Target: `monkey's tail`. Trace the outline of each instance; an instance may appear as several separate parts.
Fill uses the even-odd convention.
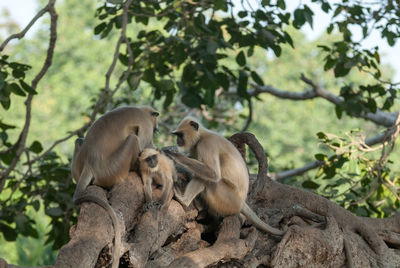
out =
[[[285,232],[275,228],[262,221],[250,207],[249,207],[244,201],[242,206],[241,211],[252,224],[261,230],[269,233],[275,235],[282,236]]]
[[[114,210],[110,205],[110,204],[106,202],[102,199],[96,196],[90,195],[84,195],[82,196],[77,198],[75,202],[76,205],[80,204],[84,202],[91,202],[95,203],[99,205],[107,211],[110,216],[111,217],[114,229],[114,236],[115,234],[114,243],[114,248],[112,262],[112,268],[117,268],[119,267],[119,263],[121,247],[122,242],[121,241],[121,227],[117,218],[116,214]]]

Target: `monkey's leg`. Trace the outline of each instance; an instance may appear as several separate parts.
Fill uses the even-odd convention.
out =
[[[71,168],[72,174],[75,180],[78,181],[83,168],[83,164],[82,161],[79,161],[78,156],[79,153],[84,140],[83,138],[77,138],[75,141],[75,145],[72,160],[72,166]]]
[[[92,174],[86,166],[85,165],[81,173],[73,196],[73,202],[76,204],[78,204],[78,200],[83,196],[83,194],[87,187],[90,183],[92,178]]]
[[[203,182],[197,179],[192,179],[187,186],[184,192],[183,197],[174,187],[174,193],[176,198],[180,203],[186,207],[188,207],[196,196],[202,192],[205,188],[205,186]]]
[[[145,199],[146,203],[151,203],[152,201],[152,178],[149,174],[145,173],[146,174],[142,174],[142,178],[144,187],[144,191]]]
[[[140,148],[137,135],[132,134],[128,135],[124,142],[120,145],[118,149],[111,154],[106,161],[100,164],[108,168],[97,169],[93,169],[95,179],[94,184],[105,187],[113,186],[118,179],[122,179],[128,176],[129,171],[137,159],[140,151]]]

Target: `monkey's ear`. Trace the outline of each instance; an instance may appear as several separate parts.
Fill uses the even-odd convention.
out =
[[[156,117],[160,116],[159,115],[159,113],[157,112],[151,112],[151,116]]]
[[[198,123],[194,121],[190,121],[189,125],[190,124],[196,131],[199,129],[199,124]]]

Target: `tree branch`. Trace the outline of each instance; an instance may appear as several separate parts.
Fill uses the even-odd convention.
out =
[[[46,9],[46,12],[49,12],[51,21],[50,24],[50,34],[49,45],[45,61],[40,71],[32,81],[31,86],[32,90],[36,90],[38,84],[50,67],[52,63],[55,45],[57,37],[57,14],[54,8],[55,0],[50,0],[47,6],[41,11],[39,13]],[[1,173],[0,181],[0,193],[3,189],[5,184],[6,179],[17,164],[24,150],[27,137],[30,125],[31,117],[32,100],[34,95],[30,93],[25,101],[26,109],[25,123],[20,135],[18,139],[18,144],[15,156],[12,161],[8,169]],[[35,20],[32,20],[31,23],[33,24]]]
[[[271,174],[270,173],[270,177],[274,179],[274,180],[281,181],[287,178],[300,175],[318,167],[322,166],[327,163],[323,161],[314,161],[307,164],[302,167],[284,171],[279,173]],[[365,145],[370,146],[372,146],[376,144],[381,143],[391,138],[391,137],[397,130],[398,126],[396,125],[391,128],[388,129],[384,132],[372,137],[365,140]],[[339,155],[334,155],[328,158],[332,161],[333,158],[338,156]]]
[[[312,90],[307,90],[303,92],[294,92],[281,90],[276,88],[272,86],[260,86],[254,83],[250,84],[254,87],[254,91],[248,93],[251,96],[257,96],[263,93],[268,93],[279,98],[285,99],[296,100],[307,100],[319,97],[325,99],[330,102],[336,105],[340,105],[344,104],[344,100],[341,96],[337,96],[322,88],[310,79],[301,74],[301,80],[312,87]],[[390,127],[394,125],[397,117],[397,113],[387,113],[380,110],[375,113],[369,113],[363,112],[359,115],[352,114],[356,117],[360,117],[373,122],[378,125],[381,125],[386,127]]]
[[[25,35],[35,23],[38,19],[42,17],[45,13],[49,11],[50,5],[50,1],[43,9],[39,11],[36,15],[21,32],[14,34],[13,34],[6,39],[0,46],[0,52],[4,50],[4,49],[11,40],[16,39],[20,39],[24,37]]]

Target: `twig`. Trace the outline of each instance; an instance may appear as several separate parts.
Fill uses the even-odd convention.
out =
[[[48,4],[48,8],[46,12],[49,12],[51,21],[50,24],[50,34],[49,45],[45,61],[41,69],[32,82],[31,85],[32,90],[36,89],[38,84],[42,78],[48,70],[51,65],[54,52],[55,45],[57,37],[57,14],[54,8],[55,0],[50,0]],[[32,100],[34,95],[30,93],[25,101],[26,109],[25,123],[18,140],[19,141],[15,156],[12,161],[8,169],[1,173],[0,181],[0,193],[3,189],[5,184],[6,179],[17,164],[23,151],[24,151],[26,140],[30,126],[31,116]]]
[[[248,102],[249,114],[248,116],[245,124],[241,131],[242,132],[243,132],[247,131],[249,127],[251,122],[252,122],[253,110],[251,97],[250,99],[249,97]]]
[[[0,52],[3,51],[6,46],[11,40],[16,39],[20,39],[24,37],[25,35],[39,18],[41,18],[45,13],[49,11],[50,4],[51,0],[43,9],[39,11],[36,15],[28,24],[22,31],[16,34],[13,34],[6,39],[0,46]]]

